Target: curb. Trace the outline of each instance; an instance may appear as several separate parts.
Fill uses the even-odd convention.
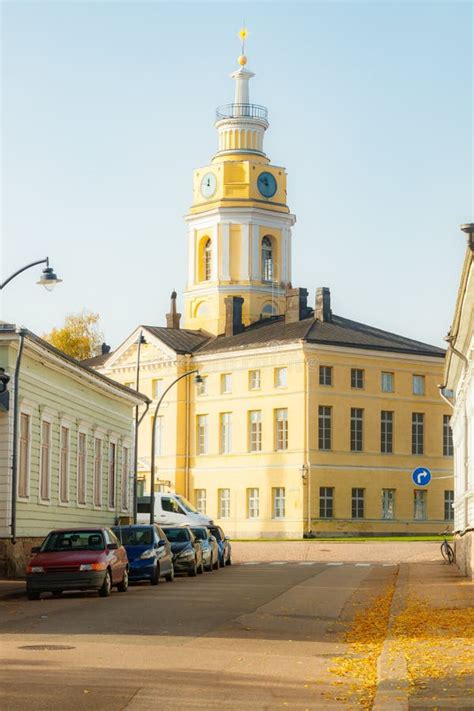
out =
[[[407,664],[404,655],[400,652],[395,650],[395,637],[393,631],[395,617],[402,611],[406,596],[409,568],[408,563],[401,563],[397,575],[395,583],[395,589],[391,604],[386,639],[383,645],[381,653],[377,661],[377,689],[373,705],[372,711],[409,711],[409,688]]]
[[[0,580],[0,601],[14,599],[26,596],[25,595],[26,589],[24,581],[19,580],[13,581],[12,579],[11,586],[3,584]]]

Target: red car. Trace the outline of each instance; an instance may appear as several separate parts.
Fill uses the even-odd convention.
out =
[[[102,597],[109,597],[112,587],[116,586],[119,592],[126,592],[128,588],[128,559],[125,549],[110,529],[103,527],[84,527],[76,529],[60,529],[51,531],[40,546],[32,548],[32,557],[27,568],[26,589],[28,600],[38,600],[42,592],[50,592],[59,594],[66,590],[83,590],[96,589]]]

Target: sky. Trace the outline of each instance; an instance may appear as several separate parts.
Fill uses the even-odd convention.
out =
[[[1,4],[2,53],[1,76],[1,234],[0,275],[4,278],[25,263],[47,256],[63,282],[51,294],[35,284],[41,269],[27,271],[3,290],[2,318],[43,334],[82,308],[99,313],[106,341],[115,347],[139,324],[164,325],[171,290],[177,289],[179,307],[186,281],[186,229],[183,217],[191,203],[192,169],[208,164],[217,147],[214,108],[233,100],[233,81],[229,78],[240,52],[238,33],[244,19],[249,31],[247,44],[248,68],[257,74],[251,83],[251,101],[268,106],[270,125],[263,145],[272,162],[288,170],[288,203],[297,220],[293,233],[293,286],[307,287],[311,304],[317,287],[330,286],[334,313],[440,346],[452,320],[466,240],[458,225],[473,220],[472,87],[472,4],[467,2],[358,2],[151,2],[4,0]]]

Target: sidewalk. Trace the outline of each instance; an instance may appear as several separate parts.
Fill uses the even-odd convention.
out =
[[[474,709],[474,678],[473,674],[474,646],[474,584],[461,575],[456,566],[447,564],[441,561],[401,564],[392,604],[387,638],[378,664],[378,689],[373,711],[396,711],[404,709]]]

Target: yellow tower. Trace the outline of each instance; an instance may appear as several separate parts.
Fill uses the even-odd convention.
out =
[[[185,294],[184,327],[190,329],[203,329],[213,334],[223,333],[225,324],[225,298],[231,296],[241,297],[243,321],[246,325],[266,317],[284,312],[286,291],[291,281],[291,228],[296,221],[286,204],[286,170],[272,164],[263,150],[263,138],[268,125],[266,108],[249,102],[249,80],[255,75],[246,69],[247,59],[243,53],[238,60],[240,68],[230,75],[235,81],[234,103],[217,108],[215,125],[218,133],[218,149],[210,165],[195,170],[193,177],[193,203],[187,215],[189,256],[188,281]],[[244,29],[240,34],[243,41],[247,33]]]

